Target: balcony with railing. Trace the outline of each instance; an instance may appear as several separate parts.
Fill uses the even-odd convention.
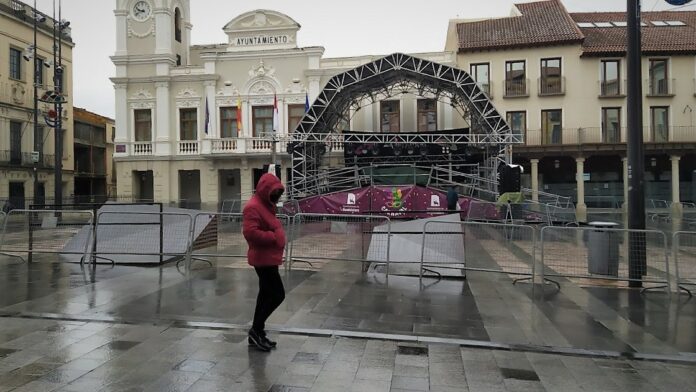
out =
[[[626,82],[625,80],[616,79],[612,80],[601,80],[598,82],[599,86],[599,98],[625,98],[626,94],[625,90]]]
[[[504,98],[510,98],[529,97],[529,79],[510,79],[504,81],[504,90],[503,94]]]
[[[551,77],[547,76],[545,77],[540,77],[538,80],[538,96],[557,96],[565,94],[565,77]]]
[[[647,89],[646,94],[649,97],[673,97],[676,93],[676,79],[648,79],[645,81]]]
[[[618,128],[584,127],[582,128],[559,128],[551,130],[545,133],[538,129],[531,129],[526,131],[525,144],[529,146],[577,145],[592,144],[615,145],[627,143],[627,127]],[[696,143],[696,126],[650,127],[652,126],[643,126],[643,139],[645,144],[674,143]]]
[[[178,141],[178,155],[198,155],[200,151],[200,141]]]
[[[137,156],[149,156],[153,154],[153,146],[152,142],[135,142],[132,146],[132,155]]]
[[[27,152],[21,152],[9,150],[0,150],[0,166],[7,167],[23,167],[25,168],[37,166],[39,168],[51,168],[55,167],[55,155],[44,154],[40,154],[38,162],[35,163],[31,153]]]

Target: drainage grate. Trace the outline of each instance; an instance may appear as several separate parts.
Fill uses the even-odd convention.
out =
[[[502,374],[505,379],[513,379],[529,381],[538,381],[540,380],[536,372],[531,370],[511,368],[500,368]]]
[[[292,362],[299,363],[311,363],[316,364],[320,363],[319,357],[318,353],[314,353],[298,352],[293,359]]]
[[[126,351],[132,348],[141,343],[142,342],[134,341],[113,341],[108,344],[108,346],[111,350],[120,351]]]
[[[397,349],[398,354],[405,355],[409,355],[428,356],[428,348],[424,346],[403,345],[399,345]]]

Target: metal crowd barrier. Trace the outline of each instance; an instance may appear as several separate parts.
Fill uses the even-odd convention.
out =
[[[667,238],[663,232],[650,230],[636,230],[584,227],[568,227],[548,226],[541,229],[541,278],[562,277],[581,283],[587,280],[601,279],[607,281],[640,281],[659,285],[648,289],[665,288],[669,289],[670,279]],[[629,266],[629,259],[631,254],[639,261],[636,265]]]
[[[391,220],[386,216],[353,215],[307,214],[301,213],[294,216],[290,237],[290,255],[287,268],[291,269],[293,264],[297,262],[312,263],[312,261],[324,261],[335,260],[369,262],[385,264],[389,275]]]
[[[14,209],[5,216],[0,237],[0,253],[26,261],[32,262],[34,254],[58,254],[64,257],[79,256],[79,262],[85,262],[90,249],[94,216],[92,211],[80,210],[28,210]],[[26,260],[20,255],[25,253],[28,255]]]
[[[191,247],[190,242],[193,218],[190,214],[179,213],[104,211],[97,214],[96,227],[94,234],[94,245],[92,250],[93,260],[102,259],[113,261],[116,256],[125,262],[131,261],[137,263],[147,262],[142,256],[151,256],[155,262],[163,262],[164,256],[177,257],[188,257]]]
[[[197,213],[194,218],[193,228],[204,226],[200,232],[192,229],[190,241],[192,245],[191,260],[207,262],[212,265],[210,258],[247,258],[248,245],[243,235],[243,214],[239,213]],[[290,227],[292,220],[286,215],[277,214],[286,232],[286,237],[289,244]],[[290,249],[286,244],[286,259]]]
[[[692,292],[687,286],[696,286],[696,232],[690,231],[678,231],[673,234],[673,251],[675,266],[675,272],[678,290],[683,290],[691,296]]]
[[[501,222],[505,221],[507,214],[507,208],[503,209],[501,206],[494,202],[477,201],[473,200],[469,203],[466,220],[469,221],[496,222]]]
[[[426,272],[442,275],[438,270],[459,269],[466,271],[476,271],[500,273],[514,276],[513,283],[522,280],[530,280],[535,276],[536,244],[536,237],[534,228],[527,225],[475,222],[452,222],[430,221],[425,224],[422,236],[419,278],[421,282]]]

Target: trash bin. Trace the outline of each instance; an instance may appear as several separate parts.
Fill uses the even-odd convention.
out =
[[[588,233],[587,239],[588,253],[588,270],[590,274],[605,275],[607,276],[618,277],[619,250],[619,236],[617,232],[603,230],[614,228],[619,224],[612,222],[591,222],[587,224],[593,228]]]

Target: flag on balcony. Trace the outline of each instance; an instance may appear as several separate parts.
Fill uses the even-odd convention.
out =
[[[205,116],[205,134],[208,135],[209,131],[210,116],[208,102],[208,98],[206,97]]]
[[[307,113],[308,112],[310,107],[308,94],[306,91],[305,108],[305,113]]]
[[[238,95],[237,102],[237,120],[236,118],[237,126],[237,132],[238,136],[241,136],[242,132],[242,106],[240,97]]]
[[[278,110],[277,97],[275,93],[274,95],[273,114],[273,131],[275,132],[278,130],[279,126]]]

